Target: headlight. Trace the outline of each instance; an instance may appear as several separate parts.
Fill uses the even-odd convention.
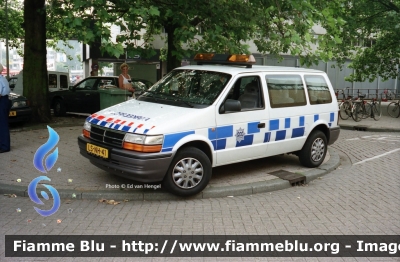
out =
[[[89,122],[85,121],[83,128],[85,130],[89,131],[90,133],[91,129],[91,124]]]
[[[160,152],[162,147],[163,139],[163,135],[150,136],[134,134],[126,134],[124,140],[123,144],[123,148],[125,149],[142,152]]]
[[[13,101],[12,108],[23,107],[27,106],[27,102],[25,101],[15,101],[14,103]]]
[[[88,138],[90,138],[91,124],[89,122],[85,121],[83,128],[83,132],[82,130],[83,136],[84,136]]]
[[[137,144],[144,144],[144,143],[146,136],[144,135],[130,134],[126,134],[124,140],[124,141]]]

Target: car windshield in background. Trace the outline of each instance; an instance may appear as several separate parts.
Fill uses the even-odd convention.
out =
[[[226,84],[230,79],[232,75],[217,72],[200,70],[174,70],[154,85],[138,99],[151,102],[154,101],[161,103],[187,107],[204,107],[212,104],[223,90]]]

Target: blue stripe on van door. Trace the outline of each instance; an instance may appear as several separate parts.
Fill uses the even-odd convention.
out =
[[[271,133],[272,132],[266,132],[264,136],[264,141],[263,142],[265,143],[270,141]]]
[[[238,142],[237,140],[236,143],[236,147],[239,147],[251,145],[253,144],[253,135],[245,135],[242,141]]]
[[[276,136],[275,141],[284,140],[285,140],[286,134],[286,130],[281,130],[276,132]]]
[[[258,124],[261,122],[251,122],[253,123],[248,123],[248,134],[259,133],[260,131],[259,127],[258,129]]]
[[[299,121],[299,126],[304,126],[305,124],[305,117],[304,116],[300,116]]]
[[[305,128],[304,127],[300,127],[298,128],[294,128],[292,132],[292,138],[300,137],[304,135],[304,132]]]
[[[271,131],[280,129],[279,128],[279,119],[274,119],[276,120],[270,120],[269,122],[270,124],[269,127],[270,125],[269,130]]]
[[[290,118],[285,118],[285,128],[290,128],[291,120]]]

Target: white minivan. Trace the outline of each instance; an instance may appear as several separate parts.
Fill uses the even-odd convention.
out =
[[[182,196],[189,196],[201,192],[207,185],[211,177],[213,167],[286,153],[292,153],[298,156],[301,164],[307,167],[317,167],[323,162],[329,145],[336,141],[340,132],[338,124],[338,107],[334,91],[325,72],[301,68],[265,66],[253,66],[254,56],[234,55],[197,54],[195,60],[199,64],[177,68],[168,74],[137,99],[128,101],[105,109],[93,114],[87,118],[83,127],[83,133],[78,139],[81,155],[89,159],[94,165],[111,173],[140,182],[153,182],[162,181],[165,188],[171,193]]]
[[[48,87],[49,91],[64,90],[68,90],[70,83],[69,76],[68,72],[50,71],[48,71]],[[16,83],[12,92],[23,95],[23,70],[16,76],[17,78]]]

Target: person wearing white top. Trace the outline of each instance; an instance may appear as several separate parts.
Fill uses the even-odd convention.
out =
[[[129,91],[133,93],[134,93],[135,90],[130,82],[129,82],[131,79],[130,75],[128,73],[129,66],[125,63],[123,63],[120,67],[120,68],[122,72],[119,76],[119,88]]]

